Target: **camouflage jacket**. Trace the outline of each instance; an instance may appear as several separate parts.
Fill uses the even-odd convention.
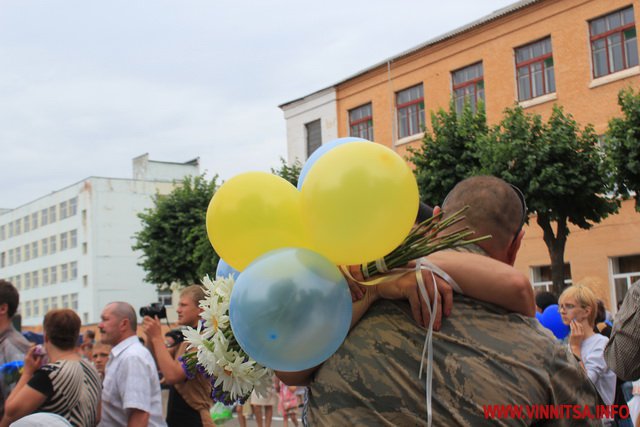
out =
[[[601,403],[595,389],[568,349],[556,340],[537,320],[508,312],[493,305],[456,294],[451,316],[443,322],[442,330],[433,337],[433,426],[531,425],[602,425],[600,420],[575,419],[576,414],[564,413],[565,418],[550,419],[540,412],[538,419],[528,417],[527,408],[535,411],[535,405],[579,405],[579,416],[585,416],[584,408],[587,404],[591,414],[595,414],[595,405]],[[312,426],[411,426],[427,424],[424,375],[422,380],[417,378],[426,331],[415,323],[411,316],[409,304],[404,301],[380,301],[373,305],[358,324],[352,329],[343,345],[317,372],[309,388],[306,422]],[[492,419],[485,417],[485,405],[514,405],[516,413]]]

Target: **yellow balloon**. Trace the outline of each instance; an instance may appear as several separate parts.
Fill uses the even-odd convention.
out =
[[[337,147],[323,155],[309,171],[301,190],[302,198],[303,217],[308,230],[310,243],[313,249],[339,265],[358,264],[374,260],[388,254],[402,242],[409,232],[416,218],[419,200],[418,187],[412,171],[404,160],[391,150],[379,144],[364,142],[352,142]]]
[[[249,172],[234,177],[223,184],[215,193],[207,210],[206,223],[209,240],[220,257],[236,270],[241,271],[256,258],[269,251],[284,247],[308,247],[302,222],[300,194],[295,187],[281,177],[263,172]]]

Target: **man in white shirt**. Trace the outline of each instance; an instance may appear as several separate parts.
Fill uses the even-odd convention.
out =
[[[102,341],[113,346],[107,363],[102,396],[102,415],[99,427],[144,426],[158,427],[166,425],[162,415],[161,391],[156,366],[151,354],[140,342],[136,334],[137,320],[135,311],[130,304],[123,302],[114,302],[109,304],[104,308],[99,325]]]

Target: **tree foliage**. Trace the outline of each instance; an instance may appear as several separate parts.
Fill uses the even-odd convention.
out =
[[[138,215],[142,222],[142,229],[134,235],[136,242],[132,249],[143,251],[140,264],[146,272],[145,281],[161,286],[176,283],[183,286],[198,283],[204,275],[215,272],[219,258],[208,240],[205,221],[208,204],[215,193],[217,176],[208,181],[202,176],[187,177],[168,195],[154,195],[154,206]]]
[[[431,115],[432,131],[426,130],[420,149],[409,149],[411,154],[410,160],[415,166],[415,174],[420,190],[422,201],[431,204],[440,204],[455,184],[473,174],[480,166],[477,148],[477,141],[485,136],[488,131],[484,106],[478,105],[477,113],[474,113],[467,102],[461,114],[457,114],[452,100],[448,111],[441,109]]]
[[[611,183],[606,172],[604,154],[600,148],[597,136],[590,125],[582,130],[570,114],[565,114],[561,107],[555,106],[549,119],[544,125],[539,115],[526,115],[521,107],[508,108],[501,123],[491,129],[481,148],[482,172],[500,177],[520,188],[526,197],[529,212],[537,215],[537,223],[543,230],[545,243],[550,253],[553,285],[556,292],[564,290],[564,253],[567,237],[569,233],[568,222],[586,230],[618,209],[617,202],[605,195],[611,190]]]
[[[288,165],[284,158],[280,157],[281,164],[278,169],[271,168],[271,173],[279,176],[290,182],[293,186],[297,186],[299,176],[301,172],[302,166],[299,160],[296,159],[292,165]]]
[[[631,192],[635,192],[635,209],[640,212],[640,92],[636,93],[631,87],[620,91],[618,101],[624,117],[610,119],[606,142],[606,150],[613,166],[613,178],[618,191],[623,197],[628,198]]]

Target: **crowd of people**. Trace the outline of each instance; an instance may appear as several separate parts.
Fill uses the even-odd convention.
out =
[[[266,397],[253,394],[248,402],[236,408],[239,425],[246,426],[248,413],[253,415],[258,426],[270,426],[276,406],[287,427],[289,420],[297,427],[301,395],[307,386],[304,421],[312,425],[443,425],[527,424],[527,419],[492,419],[483,408],[499,405],[524,407],[528,405],[573,406],[596,413],[599,405],[630,405],[630,417],[621,412],[599,419],[569,417],[529,418],[529,425],[597,425],[640,426],[640,280],[631,286],[613,321],[608,322],[605,307],[588,286],[571,285],[557,298],[550,293],[534,293],[528,279],[513,266],[523,238],[527,209],[521,191],[494,177],[472,177],[456,185],[443,204],[443,216],[469,206],[463,225],[492,238],[456,251],[438,252],[416,263],[416,269],[365,289],[356,270],[348,280],[354,301],[352,325],[349,335],[336,353],[320,366],[301,372],[276,372],[272,389]],[[138,318],[132,305],[115,301],[103,307],[98,336],[89,330],[80,338],[81,320],[72,309],[54,309],[44,314],[44,345],[33,345],[11,326],[19,303],[19,293],[11,283],[0,279],[0,364],[23,360],[21,376],[0,372],[0,426],[213,426],[211,383],[203,374],[188,375],[180,360],[189,346],[179,328],[164,334],[158,317],[144,316],[141,323],[144,340],[138,336]],[[204,289],[195,285],[182,289],[176,309],[180,326],[198,326]],[[535,319],[534,312],[555,303],[570,332],[565,341],[559,341]],[[169,388],[165,418],[160,389]],[[426,326],[434,329],[432,341],[424,342]],[[433,313],[424,296],[439,301]],[[426,381],[418,377],[423,367],[427,370]]]

